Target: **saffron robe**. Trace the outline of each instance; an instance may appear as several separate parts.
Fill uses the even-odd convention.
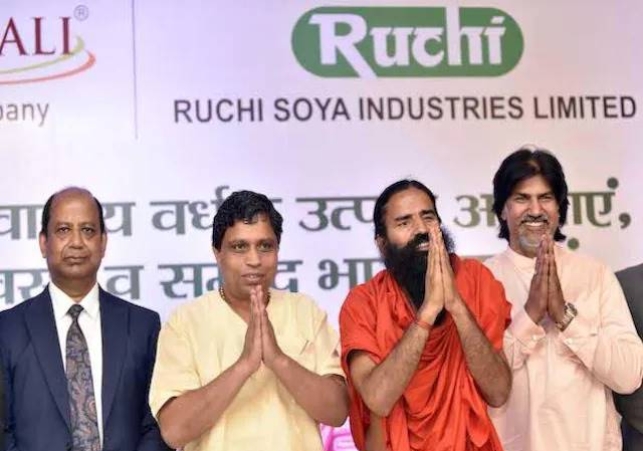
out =
[[[502,447],[487,412],[487,406],[465,362],[465,357],[455,323],[448,313],[443,323],[432,328],[416,371],[401,397],[394,406],[388,417],[383,419],[387,448],[394,451],[501,451]],[[356,390],[351,377],[347,358],[352,351],[365,351],[376,364],[381,363],[401,339],[405,331],[415,319],[415,314],[402,289],[389,272],[384,269],[369,281],[352,289],[342,307],[340,314],[340,333],[343,368],[348,377],[351,400],[350,415],[351,429],[357,449],[364,450],[366,433],[370,423],[370,412]],[[503,287],[493,276],[489,270],[476,260],[464,260],[452,254],[451,261],[454,269],[457,289],[483,332],[497,352],[502,349],[504,332],[510,321],[511,306],[506,300]]]

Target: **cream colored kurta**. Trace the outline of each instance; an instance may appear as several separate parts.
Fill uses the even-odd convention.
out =
[[[178,308],[163,326],[159,338],[157,356],[150,392],[150,404],[153,415],[158,418],[158,412],[167,401],[188,391],[204,386],[234,364],[242,353],[247,325],[221,298],[217,292],[208,293]],[[299,405],[271,371],[262,364],[259,370],[248,379],[213,429],[185,447],[185,451],[254,451],[258,450],[293,451],[317,451],[322,449],[319,426]],[[285,353],[309,370],[321,375],[343,375],[339,358],[339,336],[328,323],[326,313],[319,309],[311,299],[303,295],[271,290],[271,300],[267,307],[268,316],[274,328],[278,344]]]
[[[484,262],[504,286],[507,298],[512,304],[512,323],[505,333],[504,349],[512,369],[513,381],[510,397],[507,403],[499,409],[490,409],[490,415],[502,441],[505,451],[621,451],[619,417],[614,406],[611,389],[621,393],[630,393],[640,386],[643,378],[643,345],[636,332],[624,296],[615,276],[606,266],[595,260],[556,246],[555,257],[564,299],[577,307],[578,315],[562,333],[548,318],[539,325],[534,323],[524,309],[535,267],[535,260],[520,255],[510,249]]]

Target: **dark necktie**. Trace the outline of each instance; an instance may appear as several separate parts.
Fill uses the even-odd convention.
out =
[[[70,405],[70,417],[72,429],[73,451],[100,451],[101,447],[97,420],[96,405],[93,386],[93,381],[88,348],[86,340],[77,320],[84,307],[77,304],[70,307],[68,313],[73,320],[67,334],[66,345],[66,368]]]

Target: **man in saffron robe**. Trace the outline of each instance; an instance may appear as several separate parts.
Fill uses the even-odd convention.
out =
[[[487,412],[487,405],[500,406],[507,400],[511,385],[511,373],[502,349],[502,339],[510,317],[510,305],[505,298],[502,286],[482,264],[475,260],[462,259],[452,253],[453,243],[445,229],[441,229],[441,221],[435,205],[435,196],[425,185],[413,180],[402,180],[386,188],[376,202],[374,211],[375,239],[387,268],[371,280],[351,290],[340,312],[340,329],[343,368],[349,377],[351,400],[350,416],[352,433],[357,447],[363,451],[501,451],[501,446]]]

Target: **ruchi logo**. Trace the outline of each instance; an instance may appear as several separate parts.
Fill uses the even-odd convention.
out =
[[[92,53],[85,49],[85,44],[82,38],[78,36],[72,36],[72,17],[32,17],[28,19],[21,20],[11,17],[5,20],[0,19],[0,85],[31,83],[52,80],[71,76],[87,70],[95,64],[96,58]],[[87,16],[87,11],[85,7],[77,7],[74,13],[77,20],[84,20]]]
[[[322,7],[308,12],[299,19],[293,31],[292,40],[293,51],[299,63],[307,70],[320,77],[360,77],[364,78],[387,77],[488,77],[506,74],[518,64],[523,52],[524,42],[521,30],[513,18],[503,11],[493,8],[455,7]]]

